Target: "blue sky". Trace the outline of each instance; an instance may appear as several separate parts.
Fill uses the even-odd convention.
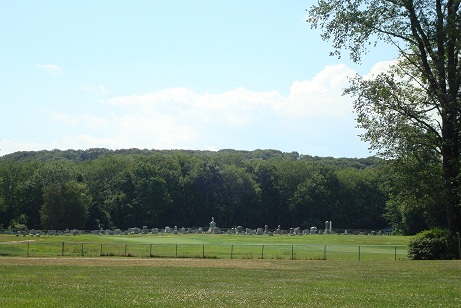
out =
[[[376,70],[381,62],[395,59],[396,53],[386,46],[374,47],[360,65],[352,63],[345,53],[340,60],[329,56],[331,44],[321,41],[319,30],[312,30],[306,20],[306,11],[315,1],[206,0],[136,1],[103,0],[93,1],[25,1],[4,1],[0,13],[0,107],[2,118],[0,125],[0,155],[24,150],[109,148],[113,149],[128,148],[216,150],[229,148],[243,150],[272,149],[309,155],[341,157],[369,157],[368,145],[360,140],[352,111],[352,97],[341,97],[341,89],[347,86],[347,78],[357,73],[364,75]]]

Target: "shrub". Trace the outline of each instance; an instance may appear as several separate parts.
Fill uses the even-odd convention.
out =
[[[456,236],[445,229],[439,228],[432,228],[432,229],[423,231],[414,236],[410,241],[408,247],[408,258],[412,260],[446,260],[455,259],[458,257],[457,244],[457,240]]]

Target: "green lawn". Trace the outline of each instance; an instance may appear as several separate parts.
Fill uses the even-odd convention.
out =
[[[448,307],[461,307],[461,261],[302,261],[246,259],[235,260],[225,259],[151,259],[129,258],[21,258],[1,257],[0,262],[0,303],[5,307],[217,307]]]
[[[0,236],[0,255],[7,256],[38,257],[75,256],[115,256],[132,257],[187,258],[271,259],[321,260],[385,260],[406,259],[408,237],[396,236],[338,235],[307,235],[301,236],[279,235],[274,236],[242,235],[214,235],[210,234],[184,235],[158,234],[160,235],[133,235],[117,236],[95,235],[81,235],[73,236],[69,235],[33,237],[27,236]]]
[[[409,261],[406,257],[406,244],[410,238],[398,236],[330,235],[280,236],[230,235],[162,235],[101,236],[97,235],[22,237],[0,235],[0,288],[0,304],[5,307],[238,307],[461,307],[461,261]]]

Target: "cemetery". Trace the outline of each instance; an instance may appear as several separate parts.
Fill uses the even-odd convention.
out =
[[[7,256],[36,257],[126,257],[149,258],[191,258],[214,259],[266,259],[301,260],[359,260],[368,259],[406,260],[406,237],[395,236],[379,231],[353,231],[341,230],[335,231],[332,227],[332,221],[326,221],[324,230],[313,227],[303,230],[298,227],[284,229],[279,225],[271,230],[268,225],[254,229],[239,226],[230,228],[220,228],[213,217],[208,227],[187,228],[178,226],[159,228],[146,226],[129,228],[125,230],[116,229],[112,230],[55,230],[41,231],[32,229],[27,232],[4,231],[0,237],[0,255]],[[349,244],[342,244],[343,237]]]

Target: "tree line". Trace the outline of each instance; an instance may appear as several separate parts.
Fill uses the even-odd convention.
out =
[[[302,156],[295,152],[289,153],[273,150],[238,151],[234,150],[222,150],[217,152],[176,150],[164,151],[134,149],[114,151],[102,149],[60,151],[18,152],[0,158],[0,228],[71,229],[128,228],[137,226],[162,227],[168,226],[189,227],[205,227],[214,216],[220,227],[234,227],[239,225],[252,228],[267,226],[274,229],[280,224],[283,228],[297,227],[306,228],[313,226],[322,227],[326,220],[333,220],[336,228],[357,229],[361,228],[378,230],[389,225],[385,218],[388,190],[385,184],[388,177],[388,169],[382,160],[373,157],[360,159]]]

